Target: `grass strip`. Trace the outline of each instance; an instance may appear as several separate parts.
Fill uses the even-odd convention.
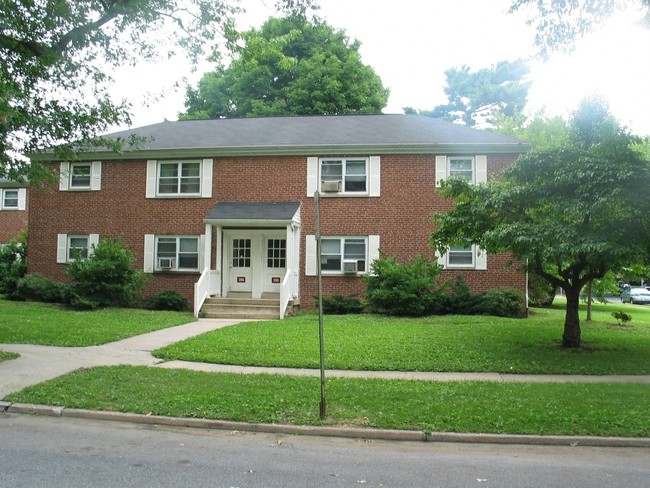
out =
[[[319,420],[320,387],[318,378],[260,375],[220,374],[129,366],[117,366],[83,370],[26,389],[5,397],[6,401],[62,406],[66,407],[183,417],[194,417],[251,422],[309,425],[336,425],[444,432],[455,432],[642,437],[650,436],[650,386],[637,384],[564,384],[466,382],[437,383],[433,382],[332,378],[327,380],[328,417],[324,422]]]
[[[0,351],[0,362],[4,361],[5,360],[17,359],[20,355],[16,353],[12,353],[3,351]]]
[[[594,306],[594,321],[582,323],[583,348],[562,349],[561,340],[564,311],[560,305],[549,309],[534,309],[529,319],[515,319],[481,316],[439,316],[420,318],[402,318],[368,315],[325,316],[325,364],[329,369],[462,372],[490,372],[528,374],[619,374],[650,375],[650,307],[610,304]],[[302,314],[282,321],[245,323],[204,334],[155,351],[154,356],[167,360],[173,360],[274,367],[319,368],[318,320],[315,314]],[[610,312],[623,309],[634,316],[630,326],[617,326]]]
[[[187,323],[196,320],[192,314],[166,311],[153,311],[141,309],[107,308],[91,311],[76,311],[54,304],[0,300],[0,343],[31,344],[57,346],[79,347],[104,344],[153,331]]]

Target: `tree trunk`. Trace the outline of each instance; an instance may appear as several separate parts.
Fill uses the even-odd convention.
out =
[[[579,314],[579,289],[567,288],[564,289],[567,301],[564,327],[563,342],[563,347],[571,348],[580,347],[581,341],[581,334]]]
[[[588,322],[592,320],[592,302],[593,304],[592,291],[593,281],[589,281],[588,285],[587,294],[587,310],[586,321],[589,321]]]

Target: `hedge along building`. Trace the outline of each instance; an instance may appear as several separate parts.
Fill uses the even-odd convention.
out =
[[[29,212],[30,226],[29,272],[38,272],[56,279],[64,279],[65,266],[79,252],[86,256],[101,237],[121,237],[128,248],[135,253],[137,266],[150,276],[146,292],[151,295],[164,289],[176,290],[194,303],[195,314],[202,308],[226,315],[245,304],[231,301],[229,310],[218,312],[210,297],[246,299],[244,314],[282,317],[290,306],[313,308],[316,289],[315,193],[319,191],[321,212],[321,259],[325,295],[363,293],[363,276],[381,252],[407,260],[421,254],[434,259],[430,244],[433,213],[451,209],[451,202],[441,197],[436,189],[446,177],[462,177],[478,184],[496,176],[531,146],[518,140],[418,115],[350,115],[253,118],[165,122],[109,135],[113,138],[141,137],[144,143],[121,153],[97,150],[80,155],[74,162],[49,161],[60,174],[59,184],[48,191],[33,191]],[[448,277],[461,276],[475,292],[506,285],[526,292],[526,275],[507,266],[508,255],[488,255],[473,247],[451,249],[443,256],[437,256]],[[269,299],[272,310],[263,309],[261,299]]]

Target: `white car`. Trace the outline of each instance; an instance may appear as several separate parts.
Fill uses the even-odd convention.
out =
[[[628,288],[625,288],[621,294],[621,300],[623,303],[628,302],[632,304],[650,304],[650,291],[643,287],[632,287]]]

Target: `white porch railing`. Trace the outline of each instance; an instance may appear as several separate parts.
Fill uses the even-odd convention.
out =
[[[291,270],[287,269],[286,273],[280,287],[280,321],[284,318],[288,305],[293,296],[293,292],[291,284],[293,280],[290,280]]]
[[[194,286],[194,307],[193,311],[195,317],[198,317],[202,306],[206,299],[210,294],[211,289],[210,284],[210,277],[211,273],[209,268],[206,267],[202,273],[199,279]]]

